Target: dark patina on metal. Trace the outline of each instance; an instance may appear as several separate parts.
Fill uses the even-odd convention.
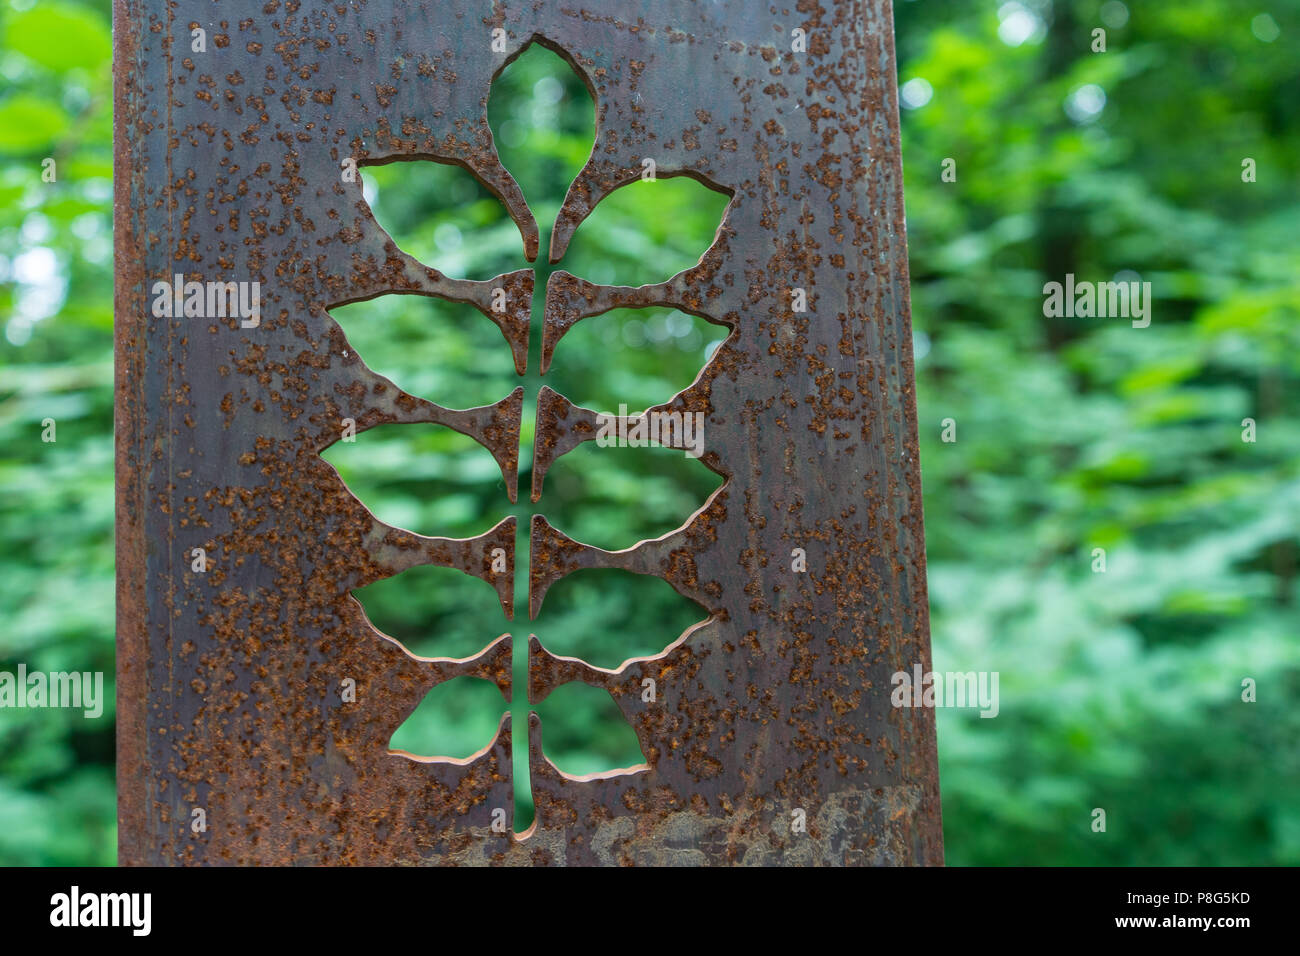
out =
[[[776,5],[749,0],[564,3],[429,2],[115,4],[116,132],[119,812],[123,864],[932,864],[942,862],[933,711],[890,706],[891,675],[930,660],[891,10],[886,0]],[[655,160],[659,176],[688,175],[732,196],[716,240],[696,266],[656,286],[605,288],[557,271],[546,289],[542,367],[573,324],[614,308],[671,306],[732,330],[692,385],[653,412],[703,412],[707,426],[702,462],[725,482],[679,531],[614,553],[575,541],[537,515],[532,524],[528,572],[532,615],[554,582],[580,568],[614,567],[661,577],[708,615],[662,653],[609,671],[551,654],[527,632],[504,636],[469,660],[417,660],[372,628],[350,590],[423,563],[454,567],[491,583],[509,615],[514,585],[515,518],[471,540],[425,537],[378,522],[320,456],[351,418],[358,432],[388,423],[440,423],[472,437],[493,454],[515,498],[522,389],[492,406],[454,411],[408,394],[366,367],[327,310],[394,292],[436,296],[476,308],[500,327],[521,373],[527,358],[533,275],[528,269],[483,281],[452,280],[401,252],[374,220],[356,182],[342,180],[339,166],[419,159],[462,164],[499,197],[518,225],[530,260],[538,253],[538,226],[494,147],[485,111],[492,78],[533,41],[560,52],[591,88],[598,130],[591,158],[568,192],[552,237],[552,261],[596,204]],[[504,719],[494,743],[470,761],[417,760],[387,751],[389,736],[436,683],[466,674],[494,681],[508,700],[514,649],[528,653],[531,702],[576,679],[608,690],[639,737],[647,767],[580,780],[561,773],[543,756],[541,722]],[[151,284],[181,272],[187,281],[259,281],[262,323],[151,315]],[[539,401],[531,496],[538,501],[549,464],[596,435],[596,414],[545,388]],[[511,753],[528,745],[537,820],[525,835],[493,827],[493,810],[511,810]],[[363,704],[342,702],[337,688],[350,677]],[[212,568],[191,571],[191,549],[204,548]],[[194,28],[206,30],[207,52],[190,52]],[[506,289],[507,312],[493,311],[493,290]],[[806,555],[807,572],[791,570],[796,548]]]

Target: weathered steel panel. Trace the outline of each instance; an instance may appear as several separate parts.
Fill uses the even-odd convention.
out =
[[[891,13],[885,0],[779,6],[750,1],[567,4],[440,2],[118,4],[116,8],[119,691],[119,807],[122,863],[928,864],[942,862],[933,711],[890,707],[891,674],[930,661]],[[510,614],[515,566],[515,518],[469,541],[425,537],[379,523],[320,456],[350,417],[360,432],[380,424],[441,422],[491,450],[515,496],[523,390],[487,407],[453,411],[408,394],[366,367],[326,310],[399,291],[470,303],[499,326],[522,374],[530,335],[542,335],[544,362],[573,323],[616,307],[669,305],[733,330],[693,384],[657,410],[703,412],[707,425],[702,462],[726,481],[678,532],[613,553],[579,543],[535,516],[527,568],[534,615],[552,582],[579,568],[614,567],[660,576],[708,615],[662,654],[609,671],[551,654],[522,627],[468,660],[419,661],[371,628],[350,590],[423,563],[457,568],[492,583]],[[597,104],[597,137],[591,159],[570,188],[551,240],[554,261],[589,210],[654,158],[660,176],[689,175],[732,196],[716,240],[698,265],[657,286],[603,288],[559,271],[538,291],[528,269],[480,282],[450,279],[397,250],[339,166],[415,157],[465,165],[504,202],[533,258],[539,230],[514,180],[499,162],[485,116],[490,80],[532,41],[559,51],[588,83]],[[512,653],[528,653],[530,701],[573,679],[608,689],[637,734],[649,766],[588,780],[564,776],[542,756],[540,721],[504,722],[493,745],[471,761],[419,761],[387,751],[389,736],[435,684],[465,673],[495,681],[509,700]],[[155,315],[156,282],[259,282],[259,317]],[[549,464],[595,434],[596,416],[546,388],[540,397],[531,495],[538,501]],[[492,810],[511,807],[511,747],[528,744],[538,819],[526,835],[493,830]],[[341,703],[337,687],[350,676],[366,706]],[[546,295],[543,328],[529,330],[533,295]],[[206,30],[207,52],[192,54],[191,29]],[[204,548],[212,567],[193,572],[193,548]],[[807,552],[807,573],[791,570],[793,549]],[[505,574],[491,568],[494,548],[510,556]],[[793,810],[806,812],[807,832],[791,828]],[[655,680],[656,701],[642,701],[643,680]]]

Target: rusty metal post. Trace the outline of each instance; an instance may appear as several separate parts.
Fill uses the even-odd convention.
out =
[[[779,6],[753,0],[607,0],[589,4],[434,2],[150,4],[116,0],[116,126],[119,810],[123,864],[305,863],[328,864],[941,864],[942,857],[933,711],[891,705],[891,675],[931,668],[891,9],[885,0]],[[494,454],[512,492],[517,482],[522,391],[480,409],[450,410],[403,392],[368,368],[327,313],[331,306],[404,291],[470,304],[501,327],[522,373],[530,335],[541,335],[545,360],[572,324],[613,308],[669,305],[733,330],[693,385],[653,412],[702,412],[707,422],[703,463],[726,481],[679,531],[612,554],[573,540],[538,516],[526,562],[533,614],[553,582],[580,568],[614,567],[658,576],[706,609],[708,618],[660,654],[608,671],[550,653],[524,630],[465,660],[417,661],[371,628],[350,590],[423,563],[455,567],[491,583],[509,612],[516,564],[514,518],[468,541],[425,537],[377,522],[320,456],[349,417],[360,432],[380,424],[438,422],[470,435]],[[485,110],[491,79],[532,41],[561,52],[592,90],[598,115],[595,149],[564,200],[551,242],[553,262],[590,209],[654,159],[660,176],[689,175],[732,196],[716,240],[698,265],[657,286],[603,288],[559,271],[537,291],[528,269],[481,282],[450,279],[398,251],[341,167],[409,157],[462,164],[494,192],[519,225],[529,259],[537,255],[538,226],[492,144]],[[639,737],[648,765],[587,780],[564,775],[543,757],[539,719],[504,720],[494,744],[471,761],[417,760],[388,752],[387,739],[433,685],[464,673],[490,679],[510,698],[511,654],[528,653],[530,701],[574,679],[608,689]],[[539,400],[533,495],[552,461],[595,435],[595,416],[546,388]],[[495,825],[494,810],[511,807],[511,747],[528,746],[537,822],[525,835]],[[546,295],[543,328],[529,329],[533,295]],[[365,707],[341,701],[338,687],[352,677]]]

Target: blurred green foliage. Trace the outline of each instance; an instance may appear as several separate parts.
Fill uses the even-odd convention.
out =
[[[109,699],[102,718],[86,719],[79,710],[0,710],[0,864],[112,864],[116,858],[112,684],[114,653],[112,378],[112,177],[110,39],[107,3],[86,6],[57,2],[0,5],[0,279],[0,542],[0,670],[83,671],[103,671]],[[55,419],[54,443],[41,441],[45,419]],[[42,181],[43,160],[53,159],[55,182]]]
[[[1207,0],[1175,4],[1076,2],[979,3],[922,0],[897,4],[905,171],[935,664],[942,671],[1000,671],[1001,713],[991,720],[970,711],[939,711],[940,771],[949,862],[980,864],[1247,864],[1300,862],[1300,632],[1295,579],[1300,507],[1300,86],[1300,4],[1275,0]],[[1131,272],[1153,285],[1153,322],[1140,330],[1121,319],[1045,319],[1042,286],[1067,274],[1098,282]],[[1107,833],[1090,831],[1092,808],[1107,812]],[[1241,702],[1244,678],[1257,681],[1258,702]],[[956,419],[957,442],[940,441],[944,418]],[[1257,421],[1257,442],[1242,442],[1244,417]],[[1106,573],[1092,572],[1094,548],[1106,549]],[[1244,158],[1256,160],[1257,182],[1242,182]],[[943,159],[956,159],[956,182],[941,180]],[[1096,28],[1106,30],[1106,53],[1091,52]]]
[[[935,669],[1000,672],[1000,715],[938,711],[947,858],[953,864],[1235,864],[1300,862],[1300,647],[1295,583],[1300,512],[1300,77],[1298,0],[1213,0],[1161,5],[1095,0],[907,0],[896,5]],[[0,670],[113,670],[111,110],[108,3],[0,1],[0,520]],[[325,453],[359,497],[384,520],[430,535],[468,536],[535,509],[571,535],[612,549],[674,529],[718,486],[717,476],[675,452],[584,447],[554,465],[539,506],[526,501],[539,347],[535,335],[527,378],[520,504],[510,505],[492,458],[466,438],[430,425],[374,429]],[[663,648],[703,614],[655,579],[587,571],[557,585],[536,622],[526,622],[521,580],[513,629],[488,586],[453,571],[417,569],[358,593],[375,625],[421,656],[468,656],[507,629],[606,667]],[[71,711],[0,710],[0,864],[111,863],[115,857],[112,707],[97,721]],[[501,333],[475,312],[420,297],[388,297],[333,312],[366,362],[410,391],[454,408],[493,403],[518,384]],[[580,323],[559,346],[545,384],[598,411],[659,402],[690,382],[725,331],[671,310],[620,311]],[[365,168],[367,196],[400,246],[450,275],[482,278],[526,266],[517,228],[464,170],[424,163]],[[522,185],[544,235],[592,142],[592,100],[557,57],[534,47],[498,79],[488,109],[504,161]],[[596,282],[655,282],[694,262],[710,241],[727,199],[683,178],[621,189],[582,225],[560,267]],[[541,704],[547,754],[571,774],[639,763],[637,743],[606,693],[569,685]],[[463,758],[487,745],[509,704],[488,684],[457,680],[422,704],[391,746]],[[1153,284],[1153,322],[1143,330],[1116,319],[1045,319],[1041,286],[1068,273],[1093,281],[1138,277]],[[1092,808],[1107,810],[1107,833],[1091,833]],[[1257,681],[1258,702],[1241,702],[1242,679]],[[57,442],[41,442],[43,419],[57,420]],[[1242,419],[1257,421],[1257,442],[1242,442]],[[955,419],[957,441],[940,441],[943,419]],[[1242,182],[1243,159],[1256,161],[1257,182]],[[1106,29],[1106,53],[1091,52],[1097,27]],[[1094,548],[1106,549],[1106,573],[1094,573]],[[55,159],[56,182],[41,181],[44,159]],[[955,159],[956,181],[943,181],[944,159]]]

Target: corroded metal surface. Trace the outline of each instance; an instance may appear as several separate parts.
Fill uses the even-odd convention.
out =
[[[930,662],[891,18],[886,0],[777,6],[745,0],[589,3],[179,3],[166,8],[121,0],[116,4],[118,320],[119,806],[122,863],[858,864],[942,862],[932,710],[890,707],[890,674]],[[528,568],[531,615],[554,582],[580,568],[614,567],[660,577],[703,608],[704,619],[660,654],[608,670],[552,654],[526,633],[507,634],[468,660],[421,660],[371,627],[350,589],[425,563],[457,568],[492,583],[509,615],[515,576],[514,518],[468,541],[426,537],[379,523],[319,456],[348,426],[437,422],[469,435],[493,453],[514,499],[523,390],[490,407],[450,410],[406,393],[368,368],[327,313],[333,306],[398,292],[473,305],[500,328],[522,374],[530,335],[542,335],[543,367],[573,324],[614,308],[671,306],[732,330],[692,385],[657,409],[705,415],[703,462],[725,482],[680,530],[616,553],[588,546],[534,517]],[[529,330],[534,274],[527,269],[479,282],[450,279],[399,251],[339,166],[421,158],[464,165],[501,200],[519,227],[528,258],[538,253],[538,226],[493,145],[485,111],[491,79],[532,41],[559,51],[586,81],[597,103],[597,137],[591,158],[568,192],[551,240],[553,262],[590,210],[654,159],[660,176],[689,175],[732,197],[715,241],[697,266],[657,286],[603,288],[559,271],[550,278],[542,328]],[[509,701],[512,652],[528,653],[531,702],[572,680],[607,689],[637,733],[647,764],[591,778],[566,777],[545,758],[537,715],[507,714],[493,743],[468,761],[420,760],[387,751],[389,736],[435,684],[466,673],[495,682]],[[259,281],[261,324],[152,315],[151,286],[180,272],[187,281]],[[597,433],[597,416],[545,388],[539,402],[531,497],[538,501],[549,465]],[[511,810],[511,746],[527,739],[538,818],[527,834],[492,826],[494,810]],[[191,53],[192,28],[207,30],[207,52]],[[192,549],[204,548],[211,568],[192,571]],[[364,707],[339,698],[349,679]]]

